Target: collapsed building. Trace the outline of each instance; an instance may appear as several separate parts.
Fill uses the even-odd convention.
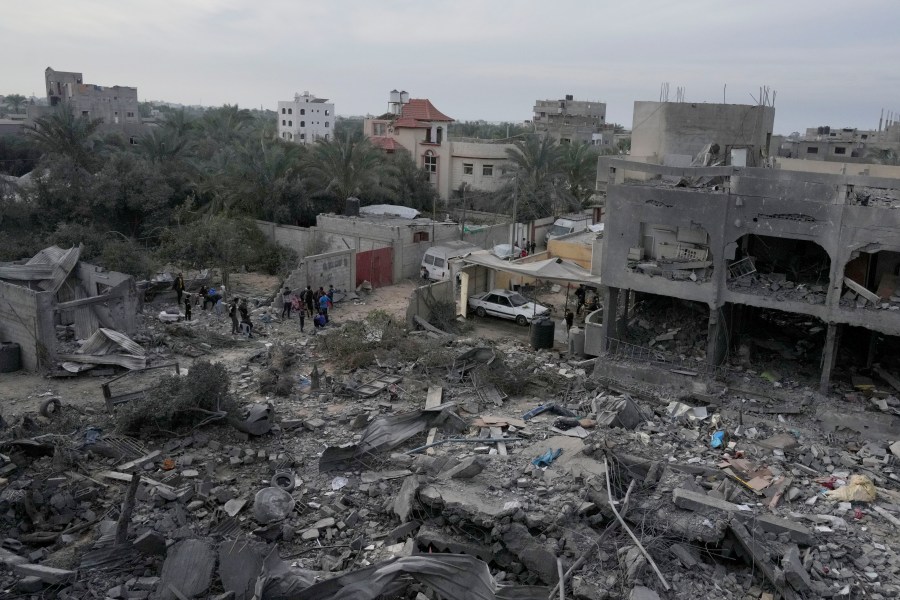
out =
[[[897,360],[900,327],[900,215],[900,178],[819,174],[766,168],[669,166],[610,159],[600,163],[608,171],[608,207],[601,274],[605,289],[605,310],[601,346],[610,354],[639,354],[626,337],[637,301],[660,297],[689,304],[706,315],[705,356],[690,366],[709,372],[737,358],[751,363],[754,350],[773,353],[777,359],[804,362],[816,372],[822,392],[828,389],[839,352],[845,345],[856,359],[856,364],[842,366],[864,368]],[[791,332],[803,334],[793,344],[784,338]],[[683,353],[674,353],[673,360],[683,359]]]
[[[18,344],[20,348],[21,365],[27,370],[35,370],[48,367],[63,359],[72,360],[65,343],[69,339],[87,340],[101,328],[128,335],[136,331],[136,316],[140,301],[134,279],[131,275],[111,271],[80,261],[81,246],[65,250],[54,245],[41,251],[25,262],[0,264],[0,342]]]

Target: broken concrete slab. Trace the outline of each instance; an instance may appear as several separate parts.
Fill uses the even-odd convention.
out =
[[[456,513],[464,516],[479,526],[493,528],[498,518],[515,510],[512,506],[518,506],[525,500],[517,494],[506,494],[501,498],[487,494],[486,488],[475,486],[465,486],[463,480],[452,480],[445,483],[426,485],[419,490],[418,499],[428,507],[441,510],[445,515]]]
[[[213,571],[216,561],[216,554],[210,545],[200,540],[190,539],[178,542],[169,548],[162,568],[160,585],[153,600],[178,600],[177,595],[170,589],[170,585],[175,587],[180,593],[189,598],[200,595],[207,591],[210,585]]]
[[[465,459],[457,465],[442,474],[442,477],[456,479],[469,479],[479,474],[484,468],[487,462],[485,458],[481,456],[472,456]]]
[[[530,534],[526,526],[520,523],[511,523],[508,530],[503,534],[502,540],[507,549],[519,558],[520,562],[527,568],[536,574],[540,580],[547,584],[554,584],[559,579],[556,564],[556,555]]]
[[[566,436],[555,436],[543,441],[534,443],[524,451],[528,457],[536,457],[545,453],[548,448],[557,449],[562,449],[562,454],[553,461],[551,468],[559,468],[575,477],[605,477],[606,470],[603,463],[585,455],[583,451],[585,447],[584,441],[580,439]]]
[[[742,510],[738,505],[710,496],[681,488],[676,488],[673,492],[673,503],[680,508],[696,512],[705,513],[721,512],[732,513]]]
[[[803,563],[800,557],[799,548],[793,544],[787,548],[782,558],[781,563],[785,578],[790,586],[798,592],[802,593],[808,591],[811,587],[811,581],[808,573],[804,567]]]
[[[416,493],[419,487],[419,479],[417,475],[410,475],[404,481],[400,490],[394,500],[393,507],[394,514],[398,516],[402,523],[409,521]]]
[[[13,570],[17,575],[37,577],[45,583],[55,585],[68,583],[74,580],[76,575],[75,571],[60,569],[40,564],[25,563],[13,565]]]
[[[782,533],[788,533],[793,541],[799,544],[808,546],[813,545],[815,540],[811,531],[804,526],[798,523],[772,515],[764,515],[754,518],[754,524],[766,532],[779,534]],[[739,512],[738,517],[743,516]]]

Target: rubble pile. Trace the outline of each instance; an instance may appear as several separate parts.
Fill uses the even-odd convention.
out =
[[[361,326],[342,323],[315,334],[275,317],[261,329],[263,340],[221,341],[224,324],[210,311],[191,324],[149,321],[135,337],[151,362],[185,357],[192,347],[223,371],[216,379],[237,407],[223,417],[208,407],[190,421],[123,434],[120,420],[154,395],[129,400],[113,412],[69,406],[63,393],[51,412],[13,419],[0,440],[0,588],[14,596],[52,598],[196,598],[277,600],[291,598],[573,598],[577,600],[702,597],[735,599],[896,597],[900,591],[897,529],[900,525],[899,428],[896,415],[881,410],[871,389],[837,401],[794,385],[790,394],[776,394],[770,382],[744,371],[721,383],[699,380],[691,396],[664,397],[591,377],[596,360],[575,360],[553,351],[534,352],[520,341],[410,335],[382,316]],[[707,315],[684,303],[646,304],[629,322],[632,342],[698,360],[706,353]],[[210,371],[197,360],[172,377],[188,382]],[[345,336],[362,331],[355,348],[366,356],[350,361]]]
[[[690,304],[653,299],[636,305],[634,312],[635,316],[630,319],[626,339],[629,343],[673,354],[679,357],[699,361],[705,360],[707,347],[708,315],[694,308]]]
[[[815,305],[821,305],[825,303],[827,289],[825,284],[813,283],[800,283],[788,280],[786,273],[763,273],[755,272],[749,275],[728,280],[727,285],[730,290],[771,297],[778,301],[789,301],[804,302]]]

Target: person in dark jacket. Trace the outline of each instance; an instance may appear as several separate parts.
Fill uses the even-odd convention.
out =
[[[185,318],[186,321],[192,321],[192,310],[190,294],[186,294],[184,298]]]
[[[173,288],[176,292],[177,296],[177,304],[180,305],[182,301],[182,296],[185,289],[184,279],[182,273],[178,273],[178,274],[173,283]]]
[[[230,305],[229,304],[228,314],[231,320],[232,325],[232,329],[231,333],[236,334],[240,333],[238,316],[239,312],[238,306],[239,304],[239,298],[235,297]]]

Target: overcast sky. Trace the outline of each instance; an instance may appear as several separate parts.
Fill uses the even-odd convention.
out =
[[[337,115],[379,114],[386,111],[389,90],[406,89],[413,98],[429,97],[441,111],[458,120],[528,120],[534,100],[565,97],[606,102],[608,121],[631,125],[634,100],[659,100],[661,82],[670,83],[670,100],[681,85],[689,102],[722,102],[724,85],[729,103],[753,103],[761,85],[776,90],[776,133],[787,133],[816,125],[876,127],[881,108],[900,110],[900,3],[895,0],[761,0],[739,3],[722,0],[443,0],[156,0],[148,3],[128,0],[12,0],[3,3],[0,25],[0,51],[6,59],[0,69],[0,93],[42,94],[44,68],[84,72],[85,83],[137,86],[140,99],[210,105],[233,104],[274,109],[277,103],[305,90],[335,102]]]

